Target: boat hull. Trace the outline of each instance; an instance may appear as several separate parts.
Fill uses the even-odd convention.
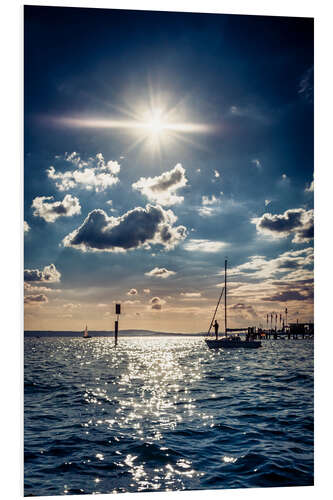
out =
[[[205,341],[207,345],[210,349],[227,348],[246,348],[250,349],[257,348],[261,347],[261,342],[259,341],[253,341],[239,340],[237,341],[225,339],[205,339]]]

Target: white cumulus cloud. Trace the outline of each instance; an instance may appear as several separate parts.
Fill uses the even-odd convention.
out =
[[[135,183],[132,184],[132,188],[139,191],[151,201],[163,206],[169,206],[181,203],[184,199],[183,197],[176,194],[177,190],[183,187],[188,183],[185,174],[185,170],[179,162],[172,170],[163,173],[159,176],[146,178],[142,177]]]
[[[82,161],[76,152],[69,154],[65,154],[63,160],[71,165],[72,169],[63,171],[56,170],[54,166],[50,166],[46,171],[49,178],[54,181],[57,187],[61,191],[67,191],[73,188],[79,188],[89,190],[94,190],[97,192],[103,191],[108,188],[119,182],[117,175],[120,170],[120,164],[116,161],[110,161],[106,162],[101,152],[97,153],[95,157],[91,157],[86,161]]]
[[[62,201],[51,201],[55,199],[52,195],[48,197],[44,196],[37,197],[33,200],[32,207],[34,210],[33,215],[43,218],[47,222],[54,222],[60,217],[68,217],[82,213],[80,203],[78,198],[67,193]]]
[[[171,277],[169,276],[174,275],[177,273],[174,271],[168,270],[165,268],[160,268],[156,267],[150,271],[145,273],[145,275],[152,277],[156,277],[165,279],[166,278]]]

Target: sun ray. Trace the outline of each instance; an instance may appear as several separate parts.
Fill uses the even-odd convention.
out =
[[[185,120],[184,104],[186,97],[178,100],[178,104],[171,105],[170,100],[160,92],[154,92],[152,86],[148,83],[148,105],[142,102],[136,106],[128,106],[124,107],[114,105],[108,101],[107,106],[112,108],[118,112],[118,115],[108,116],[90,116],[84,115],[51,117],[51,120],[58,125],[67,127],[101,129],[128,130],[129,134],[135,134],[136,138],[129,146],[128,151],[130,151],[137,147],[145,145],[145,149],[153,154],[161,155],[174,141],[180,141],[200,149],[203,149],[196,139],[195,142],[190,136],[211,133],[215,130],[212,125]],[[181,110],[177,109],[180,102]]]

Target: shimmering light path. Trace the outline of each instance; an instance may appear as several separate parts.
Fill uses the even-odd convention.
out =
[[[121,338],[116,350],[110,338],[56,338],[25,339],[25,495],[42,495],[142,491],[304,485],[313,484],[313,341],[267,341],[259,351],[210,351],[199,338]]]

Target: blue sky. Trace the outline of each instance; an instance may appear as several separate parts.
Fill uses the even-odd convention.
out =
[[[226,256],[230,270],[229,313],[231,327],[265,324],[267,313],[281,313],[287,305],[290,319],[309,321],[313,316],[313,19],[63,8],[25,7],[25,222],[25,329],[81,330],[86,321],[91,329],[113,329],[114,301],[123,303],[122,327],[168,331],[195,332],[205,330],[218,297]]]

